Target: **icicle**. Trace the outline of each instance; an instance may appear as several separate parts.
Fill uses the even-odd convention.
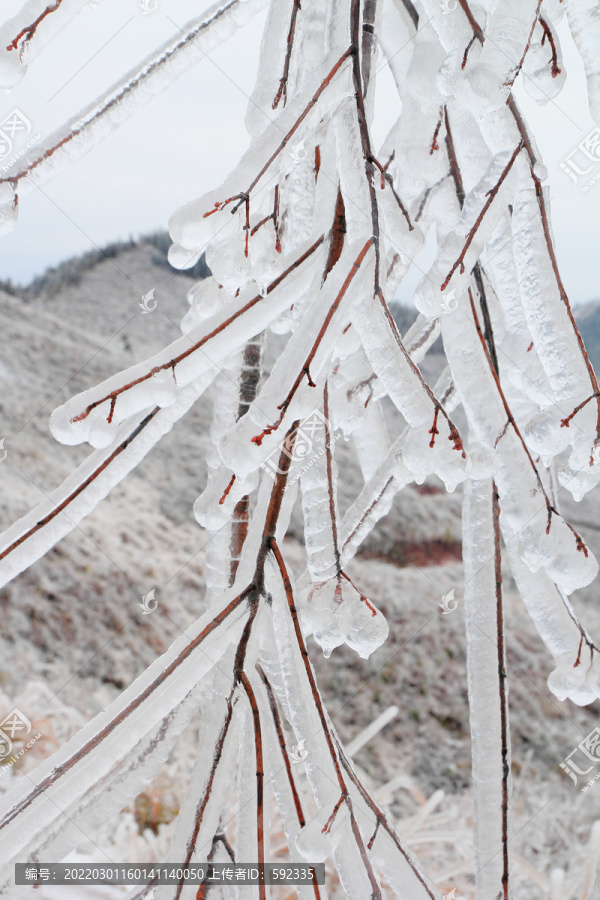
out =
[[[213,838],[218,829],[231,777],[231,771],[234,766],[239,734],[239,719],[235,707],[242,699],[238,689],[232,691],[232,677],[229,673],[233,670],[234,652],[232,647],[225,655],[214,677],[211,693],[207,697],[199,738],[198,751],[184,803],[177,819],[175,831],[165,863],[203,864],[211,851]],[[177,885],[158,889],[162,892],[161,900],[194,900],[198,889],[192,885],[184,886],[179,895]]]
[[[600,60],[598,49],[600,38],[600,24],[597,7],[595,0],[565,0],[565,5],[569,27],[578,50],[583,60],[588,88],[588,97],[591,115],[600,126]]]
[[[508,897],[509,859],[508,854],[509,840],[508,807],[511,790],[507,693],[500,565],[500,539],[496,516],[495,485],[488,479],[484,481],[469,480],[465,489],[463,514],[464,518],[465,616],[467,639],[467,656],[475,817],[475,853],[477,894],[482,897]]]
[[[482,117],[500,106],[507,98],[514,81],[520,70],[523,58],[527,50],[529,40],[539,14],[540,0],[506,0],[501,4],[497,5],[486,27],[486,36],[480,56],[475,62],[466,66],[465,77],[458,84],[458,95],[462,103],[478,117]]]
[[[548,679],[548,685],[559,700],[570,699],[579,705],[587,705],[600,695],[600,675],[597,651],[592,651],[592,641],[578,621],[567,599],[544,572],[533,573],[519,556],[516,542],[510,539],[507,531],[506,547],[512,571],[521,597],[541,638],[554,658],[556,667]]]

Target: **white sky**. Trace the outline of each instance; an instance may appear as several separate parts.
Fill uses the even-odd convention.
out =
[[[45,185],[44,194],[36,192],[23,197],[17,229],[0,240],[0,277],[25,283],[49,265],[112,240],[166,228],[169,215],[179,205],[222,182],[249,143],[243,122],[248,96],[254,83],[264,13],[157,97],[88,154]],[[205,0],[159,0],[156,12],[144,16],[137,0],[100,0],[97,6],[87,7],[32,63],[23,82],[10,93],[0,94],[0,121],[17,106],[33,122],[33,133],[49,134],[177,30],[174,24],[182,25],[209,5]],[[549,171],[554,231],[561,270],[568,292],[575,303],[600,297],[600,180],[585,193],[560,170],[560,162],[594,127],[588,109],[582,66],[563,21],[560,31],[568,76],[565,87],[557,99],[539,107],[518,85],[516,93]],[[379,76],[378,109],[374,126],[375,144],[383,139],[398,102],[386,67]],[[20,8],[24,0],[1,0],[2,22]],[[411,290],[418,276],[406,284]]]

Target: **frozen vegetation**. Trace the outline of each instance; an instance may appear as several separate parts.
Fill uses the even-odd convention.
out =
[[[365,661],[385,644],[389,631],[377,577],[365,584],[354,557],[401,496],[438,480],[448,492],[461,491],[466,663],[472,758],[474,884],[461,880],[461,891],[480,900],[520,900],[518,835],[514,815],[508,686],[524,677],[505,665],[513,590],[518,595],[554,665],[547,682],[554,697],[582,708],[600,698],[599,650],[572,594],[591,585],[599,570],[592,548],[566,513],[565,494],[580,502],[600,481],[600,390],[560,278],[553,243],[545,168],[511,91],[518,75],[540,103],[556,97],[566,78],[556,28],[564,13],[585,65],[591,112],[600,116],[598,13],[593,0],[509,0],[441,5],[437,0],[270,0],[257,77],[246,120],[251,145],[224,183],[172,213],[170,263],[183,271],[204,257],[212,275],[193,284],[178,337],[171,332],[115,374],[74,391],[50,415],[50,434],[67,447],[90,446],[88,456],[72,450],[77,466],[0,536],[0,582],[7,586],[69,535],[207,395],[214,399],[209,441],[202,442],[209,475],[192,509],[205,534],[204,595],[168,648],[53,754],[13,783],[0,802],[0,895],[26,897],[29,889],[11,887],[14,861],[61,859],[91,839],[161,771],[190,723],[202,715],[201,737],[189,761],[186,789],[162,856],[178,864],[217,859],[229,821],[236,859],[270,861],[276,819],[292,861],[333,861],[337,875],[328,888],[299,887],[299,897],[435,899],[462,868],[428,871],[404,832],[371,781],[354,763],[326,706],[306,646],[310,637],[328,659],[339,647]],[[5,231],[17,224],[19,198],[97,142],[210,48],[242,26],[264,3],[228,0],[190,23],[185,32],[19,161],[19,170],[0,182],[1,218]],[[24,34],[20,68],[0,63],[6,86],[25,74],[25,64],[83,3],[64,1],[46,9],[31,0],[10,27]],[[436,255],[413,295],[419,318],[401,336],[389,305],[429,233],[436,235]],[[381,147],[372,146],[371,129],[379,52],[388,60],[398,91],[398,119]],[[594,895],[598,826],[591,830],[589,854],[567,889],[582,899]],[[540,875],[538,896],[567,900],[563,870]],[[181,884],[156,888],[158,900],[193,898],[197,889]],[[441,334],[444,364],[427,370],[427,353]],[[424,820],[442,798],[433,796],[420,813]],[[260,900],[270,892],[262,885],[251,892]]]

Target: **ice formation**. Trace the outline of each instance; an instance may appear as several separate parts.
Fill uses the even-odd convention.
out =
[[[237,800],[237,844],[242,857],[267,860],[269,831],[263,778],[271,778],[293,860],[333,858],[348,898],[381,898],[381,878],[404,900],[439,900],[439,893],[356,775],[321,701],[305,642],[311,633],[327,656],[343,642],[365,658],[384,642],[388,629],[375,597],[364,596],[344,568],[403,487],[435,473],[451,491],[464,482],[464,544],[478,897],[510,897],[510,751],[500,561],[505,552],[526,608],[556,664],[548,683],[557,697],[583,704],[600,697],[598,650],[567,596],[594,579],[599,566],[579,534],[559,513],[556,482],[578,499],[600,481],[600,389],[572,315],[554,253],[545,170],[511,90],[523,69],[529,92],[541,102],[558,94],[566,77],[556,28],[564,5],[540,0],[462,1],[450,10],[435,0],[270,0],[257,77],[246,120],[251,146],[223,184],[173,212],[171,263],[185,269],[204,253],[213,275],[191,290],[181,338],[148,359],[71,398],[53,413],[50,426],[57,440],[96,449],[50,498],[0,536],[0,576],[3,584],[44,554],[120,481],[210,384],[217,384],[207,487],[194,506],[195,516],[211,537],[207,559],[207,612],[113,704],[0,802],[0,895],[9,896],[13,863],[53,846],[65,852],[79,841],[72,819],[94,828],[96,797],[102,814],[133,797],[154,768],[146,755],[162,760],[181,723],[196,709],[200,684],[207,727],[168,859],[206,861],[226,802]],[[18,172],[0,184],[6,227],[16,221],[18,193],[55,172],[117,125],[172,79],[264,5],[260,0],[228,0],[188,25],[183,38],[172,42],[22,161]],[[583,59],[592,113],[598,116],[600,65],[597,8],[591,0],[565,0],[568,23]],[[372,145],[376,47],[387,57],[398,92],[400,114],[380,150]],[[402,337],[389,304],[430,232],[436,239],[436,256],[414,292],[419,318]],[[338,509],[339,473],[335,445],[339,437],[352,438],[365,483],[342,517]],[[305,518],[306,573],[295,581],[281,549],[298,493]],[[318,811],[310,821],[301,802],[284,732],[284,719],[307,750],[304,765]],[[433,390],[423,379],[418,364],[440,334],[448,364]],[[401,433],[388,437],[382,409],[385,397],[404,418]],[[263,350],[274,339],[281,351],[271,370],[263,374]],[[190,887],[159,887],[159,899],[193,897]],[[460,406],[468,425],[461,435],[451,417]],[[324,895],[303,887],[301,898]]]

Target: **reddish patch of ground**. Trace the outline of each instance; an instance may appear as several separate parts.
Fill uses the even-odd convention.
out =
[[[370,558],[377,558],[400,567],[406,567],[412,565],[423,567],[438,565],[453,562],[462,561],[462,545],[460,541],[445,541],[441,539],[422,542],[397,542],[386,553],[374,553],[366,551],[360,555]]]

